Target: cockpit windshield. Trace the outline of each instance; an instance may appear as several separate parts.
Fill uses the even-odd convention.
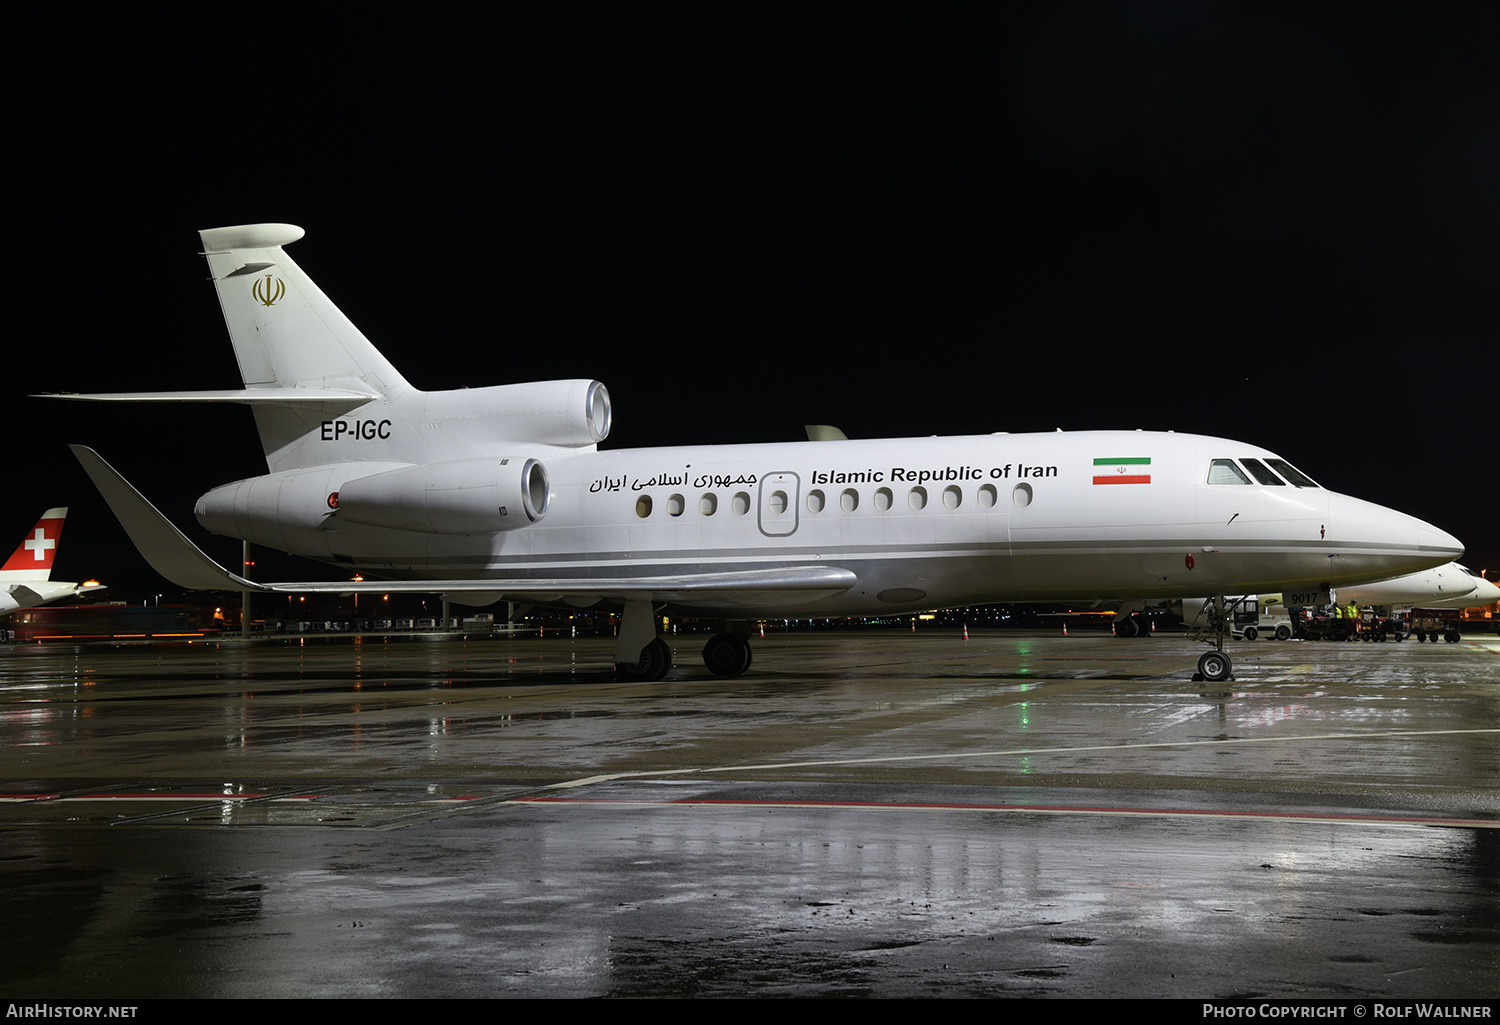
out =
[[[1265,461],[1294,486],[1301,488],[1305,487],[1314,488],[1320,487],[1317,483],[1287,462],[1279,458],[1269,458]]]
[[[1269,457],[1264,459],[1253,457],[1242,457],[1237,461],[1226,458],[1212,459],[1206,483],[1213,485],[1250,485],[1252,481],[1250,475],[1254,475],[1254,482],[1264,486],[1284,486],[1289,483],[1299,488],[1319,488],[1318,484],[1283,459]],[[1249,476],[1244,470],[1249,469]]]
[[[1245,457],[1240,460],[1261,485],[1285,486],[1285,482],[1269,470],[1259,459]]]
[[[1208,477],[1208,483],[1212,485],[1222,484],[1241,485],[1249,485],[1251,482],[1241,469],[1231,459],[1214,459],[1211,464]]]

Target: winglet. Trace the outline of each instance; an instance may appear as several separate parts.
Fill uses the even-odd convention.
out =
[[[72,450],[146,561],[162,576],[183,588],[203,590],[268,590],[264,586],[247,580],[226,570],[202,552],[93,449],[81,445],[70,445]]]

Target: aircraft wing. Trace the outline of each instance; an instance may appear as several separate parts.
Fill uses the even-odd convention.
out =
[[[267,593],[404,593],[445,594],[464,604],[484,605],[504,599],[543,604],[569,603],[584,607],[600,599],[688,604],[698,607],[732,609],[801,600],[809,602],[845,591],[858,581],[853,571],[826,566],[797,566],[726,572],[581,578],[489,578],[444,580],[256,582],[230,572],[205,554],[95,451],[83,445],[71,445],[72,450],[144,558],[161,576],[186,589],[253,591]]]

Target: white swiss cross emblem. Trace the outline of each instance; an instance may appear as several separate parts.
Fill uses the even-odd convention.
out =
[[[47,551],[56,547],[56,541],[46,536],[45,529],[39,526],[35,529],[34,536],[25,540],[24,547],[32,551],[34,561],[45,561]]]

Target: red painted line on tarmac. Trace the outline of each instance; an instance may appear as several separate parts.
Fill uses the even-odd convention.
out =
[[[142,801],[175,801],[182,800],[201,801],[205,800],[228,801],[264,798],[265,794],[182,793],[116,793],[74,794],[61,800],[73,801],[125,800]]]
[[[1235,818],[1392,824],[1416,824],[1489,828],[1500,828],[1500,820],[1450,818],[1430,816],[1367,815],[1360,814],[1218,809],[1184,809],[1098,806],[1052,806],[927,802],[894,802],[690,799],[676,799],[656,801],[610,798],[518,797],[508,803],[629,805],[644,806],[695,806],[881,809],[975,811],[1023,813]]]
[[[111,801],[115,800],[132,801],[241,801],[268,798],[279,801],[292,800],[315,800],[324,795],[298,795],[274,796],[266,794],[238,794],[230,795],[215,793],[152,794],[148,793],[96,793],[89,794],[62,796],[57,794],[35,795],[0,795],[0,801],[21,801],[48,800],[69,802],[88,801]]]

